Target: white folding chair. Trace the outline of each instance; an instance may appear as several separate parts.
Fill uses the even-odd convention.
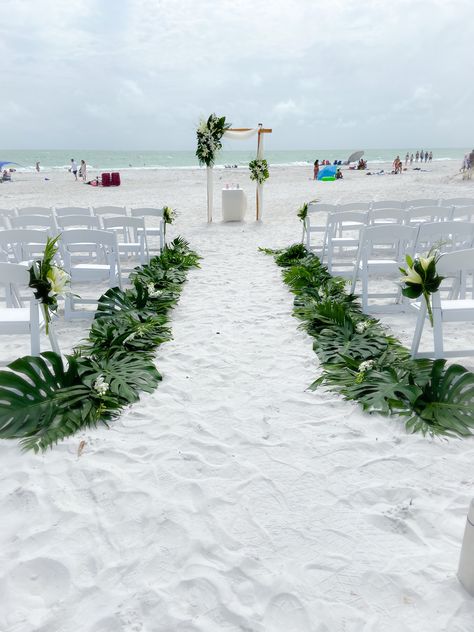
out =
[[[351,292],[355,293],[357,282],[360,278],[362,285],[362,308],[365,313],[370,309],[368,299],[373,297],[384,298],[394,298],[399,299],[401,294],[399,286],[395,292],[385,292],[369,293],[369,277],[375,275],[385,276],[396,275],[397,283],[400,276],[399,268],[404,262],[405,254],[412,254],[417,228],[408,226],[391,224],[365,227],[360,236],[360,244],[353,276]],[[378,311],[383,310],[382,306],[377,306]]]
[[[410,225],[415,225],[424,222],[448,221],[452,219],[453,207],[426,206],[422,207],[418,207],[409,208],[406,212],[407,216],[406,223]]]
[[[126,216],[128,215],[126,206],[98,206],[92,208],[93,215],[100,217],[102,226],[103,224],[102,220],[104,216]]]
[[[163,217],[163,209],[154,207],[138,207],[129,209],[132,217],[140,217],[145,219],[145,227],[147,238],[155,237],[159,237],[159,251],[163,250],[166,244],[165,233],[165,225]],[[148,239],[148,247],[150,251],[152,250],[151,245],[151,239]],[[151,224],[154,219],[158,221],[158,226]]]
[[[6,307],[0,308],[0,334],[17,336],[25,334],[30,336],[31,355],[40,355],[40,332],[45,326],[44,316],[39,304],[28,286],[29,282],[29,273],[27,268],[22,265],[11,263],[0,262],[0,285],[5,286],[5,293]],[[49,324],[49,337],[53,351],[60,353],[52,322]],[[25,298],[20,297],[20,291],[28,289],[29,295],[27,299],[29,306],[24,306]]]
[[[307,216],[305,220],[306,246],[308,250],[312,250],[323,249],[324,243],[319,245],[313,244],[311,239],[313,234],[322,233],[324,241],[324,236],[326,232],[327,220],[318,224],[317,219],[323,215],[328,216],[328,214],[336,212],[338,207],[336,205],[328,204],[322,204],[314,202],[309,202],[308,207]]]
[[[70,207],[55,207],[55,213],[56,217],[77,216],[92,216],[92,211],[90,207],[78,207],[72,206]]]
[[[145,264],[148,260],[148,248],[144,217],[117,217],[105,218],[104,216],[103,221],[104,230],[116,232],[117,235],[119,254],[124,255],[127,259],[131,256],[138,257],[141,264]]]
[[[51,234],[55,229],[54,218],[51,216],[34,215],[21,215],[9,218],[9,222],[12,229],[36,229],[49,231]]]
[[[371,210],[386,209],[403,209],[406,207],[406,203],[403,201],[388,200],[384,201],[376,201],[372,202],[371,206]]]
[[[79,214],[81,215],[66,214],[68,215],[57,216],[55,219],[56,226],[59,231],[74,229],[101,229],[99,218],[91,215]]]
[[[474,217],[474,204],[469,206],[460,206],[454,205],[453,210],[452,219],[455,221],[472,222]]]
[[[431,198],[424,199],[422,198],[418,199],[406,200],[405,205],[406,209],[421,207],[426,207],[439,206],[440,200]]]
[[[419,224],[415,245],[414,252],[421,254],[426,255],[432,247],[437,246],[440,252],[468,249],[473,246],[474,236],[474,223],[464,222],[447,221],[445,222],[428,222]]]
[[[51,217],[53,213],[53,208],[49,207],[33,206],[28,207],[17,208],[17,215],[21,216],[24,215],[30,216],[33,215],[42,215],[47,217]]]
[[[0,231],[0,260],[15,263],[26,263],[34,258],[42,257],[49,233],[48,230],[23,229],[19,228]]]
[[[376,209],[370,209],[368,216],[368,224],[371,225],[388,224],[386,223],[399,224],[404,224],[406,219],[406,211],[401,208],[380,208]]]
[[[338,204],[338,212],[347,211],[368,211],[371,207],[371,202],[350,202],[352,203]]]
[[[64,263],[64,268],[71,278],[71,283],[107,282],[109,288],[117,286],[121,288],[121,274],[117,238],[116,233],[100,230],[87,230],[75,229],[63,231],[60,240]],[[91,304],[96,303],[98,299],[79,298],[70,293],[65,297],[65,319],[92,317],[94,312],[75,309],[78,304]],[[105,261],[97,257],[91,258],[89,252],[93,243],[97,253],[104,253]],[[83,252],[81,257],[79,252],[82,247]]]
[[[447,280],[451,282],[456,291],[450,292],[446,298],[441,296],[441,289],[431,295],[433,316],[433,337],[434,347],[433,351],[419,352],[420,341],[427,315],[426,301],[423,299],[411,304],[418,312],[418,317],[415,329],[411,350],[412,357],[433,357],[437,359],[442,358],[467,356],[474,355],[474,348],[449,351],[444,351],[443,327],[444,323],[455,322],[453,323],[469,322],[474,324],[474,298],[465,298],[465,276],[474,271],[474,249],[468,249],[447,253],[441,256],[437,264],[437,272]]]
[[[17,214],[16,208],[0,208],[0,216],[7,218],[16,216]]]
[[[339,211],[328,215],[325,243],[323,248],[322,259],[324,260],[327,253],[327,265],[329,272],[338,274],[340,276],[352,276],[353,272],[353,260],[356,255],[359,244],[360,231],[366,225],[367,219],[367,212],[346,211],[340,212]],[[351,267],[347,271],[347,265]]]

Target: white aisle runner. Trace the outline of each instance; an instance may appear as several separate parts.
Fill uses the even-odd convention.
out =
[[[267,245],[263,225],[217,225],[187,237],[204,257],[201,270],[191,272],[172,322],[174,341],[162,346],[156,362],[165,379],[154,394],[145,397],[108,430],[89,431],[61,445],[45,457],[19,456],[8,446],[8,470],[2,494],[3,532],[0,619],[1,632],[380,632],[462,630],[474,613],[453,576],[458,553],[457,532],[441,519],[444,508],[455,502],[460,479],[472,482],[472,449],[466,449],[465,472],[447,473],[450,445],[433,444],[420,437],[406,437],[397,422],[363,416],[353,405],[327,393],[305,393],[305,388],[317,375],[317,363],[309,340],[291,315],[292,300],[272,259],[256,251],[259,244]],[[15,471],[15,463],[22,457],[30,466],[28,475]],[[75,456],[81,437],[88,442],[80,459]]]

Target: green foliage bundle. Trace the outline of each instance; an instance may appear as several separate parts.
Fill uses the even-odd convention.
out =
[[[44,450],[81,429],[113,421],[124,407],[138,400],[141,391],[152,392],[162,379],[153,362],[154,352],[159,345],[172,338],[168,323],[168,312],[176,304],[188,270],[199,265],[199,256],[189,248],[187,242],[178,237],[147,264],[136,268],[131,276],[133,287],[125,290],[111,288],[99,299],[97,311],[87,339],[64,361],[62,357],[52,352],[43,353],[40,357],[25,356],[11,363],[6,370],[0,371],[0,438],[20,438],[23,449]]]
[[[446,366],[446,360],[411,359],[408,350],[395,338],[388,334],[379,321],[364,314],[354,296],[345,292],[345,280],[331,276],[327,269],[314,254],[307,251],[302,244],[295,244],[284,250],[265,251],[274,256],[277,264],[283,268],[284,281],[295,295],[294,315],[302,321],[302,326],[314,339],[313,347],[322,365],[322,375],[309,387],[313,389],[323,385],[343,395],[345,399],[358,401],[366,412],[403,416],[407,430],[425,435],[470,436],[474,427],[474,374],[459,365]]]
[[[255,159],[249,162],[250,178],[253,181],[257,181],[258,184],[262,184],[269,178],[269,174],[268,163],[266,159]]]

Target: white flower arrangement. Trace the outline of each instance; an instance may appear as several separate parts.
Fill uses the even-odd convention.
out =
[[[221,140],[224,133],[230,126],[226,122],[225,117],[218,117],[212,113],[207,120],[201,120],[198,125],[196,132],[197,138],[197,144],[196,155],[201,165],[203,164],[209,167],[214,165],[216,153],[221,149],[222,145]]]
[[[107,383],[102,375],[99,375],[95,381],[93,387],[96,392],[102,397],[103,396],[108,392],[109,388],[109,383]]]
[[[358,323],[357,322],[356,329],[355,327],[357,333],[361,334],[365,332],[369,327],[370,329],[370,322],[367,320],[366,320]]]
[[[159,298],[161,295],[161,290],[157,290],[152,282],[147,285],[148,296],[151,298]]]
[[[268,162],[264,159],[256,159],[249,162],[250,179],[259,183],[257,184],[263,184],[269,177]]]

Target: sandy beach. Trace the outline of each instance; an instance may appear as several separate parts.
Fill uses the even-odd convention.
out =
[[[22,454],[16,442],[1,441],[2,483],[0,490],[0,632],[471,632],[474,627],[474,601],[457,581],[456,574],[467,509],[474,492],[474,444],[472,439],[446,441],[407,434],[401,421],[366,415],[355,405],[323,390],[305,390],[318,375],[318,361],[310,340],[292,316],[292,299],[272,258],[258,252],[258,247],[279,248],[301,240],[302,227],[295,213],[301,204],[314,198],[330,203],[388,199],[474,197],[474,181],[461,181],[457,162],[441,160],[398,175],[375,175],[345,170],[341,182],[313,182],[311,167],[274,167],[265,188],[263,222],[254,222],[254,188],[245,169],[215,170],[215,222],[206,224],[205,169],[122,170],[122,187],[94,188],[75,181],[68,172],[14,173],[14,182],[0,184],[0,207],[88,205],[171,206],[179,213],[169,236],[182,235],[203,258],[200,269],[192,271],[172,318],[173,341],[161,346],[155,362],[164,379],[156,391],[128,409],[112,426],[79,433],[44,455]],[[222,223],[220,211],[220,188],[237,183],[247,192],[249,204],[245,223]],[[60,322],[57,331],[62,352],[68,353],[88,331],[88,321]],[[410,312],[381,317],[394,334],[410,346],[416,316]],[[29,352],[29,341],[2,337],[1,366]],[[447,328],[447,347],[472,345],[474,326]],[[459,361],[474,371],[473,357]],[[86,444],[78,457],[79,442]]]

